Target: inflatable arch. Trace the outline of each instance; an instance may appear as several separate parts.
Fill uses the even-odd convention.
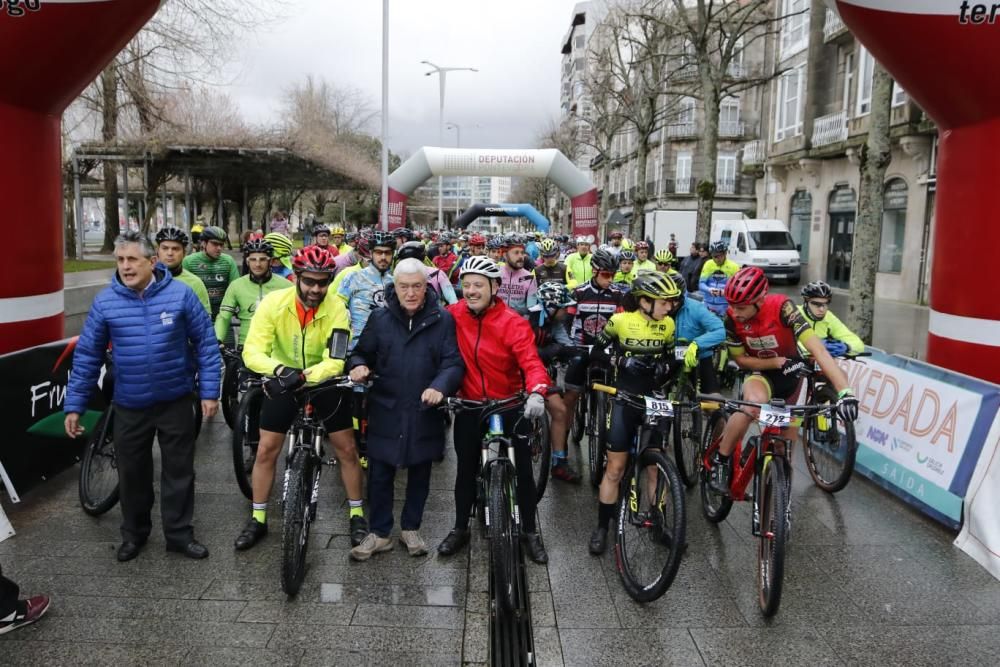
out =
[[[416,188],[433,176],[506,176],[548,178],[571,199],[573,234],[596,238],[598,225],[598,203],[597,190],[586,175],[557,149],[529,149],[519,150],[497,149],[472,149],[423,147],[389,176],[389,207],[388,216],[389,230],[404,226],[406,218],[406,202]]]
[[[1000,16],[987,10],[992,5],[945,0],[828,0],[849,28],[939,127],[939,142],[935,223],[932,243],[931,292],[927,354],[929,362],[994,382],[1000,382],[1000,300],[968,287],[970,252],[995,253],[1000,246],[1000,215],[993,198],[1000,166],[1000,87],[995,83],[1000,75]]]
[[[548,232],[550,225],[549,221],[530,204],[474,204],[461,214],[455,221],[455,225],[460,228],[465,229],[474,221],[480,217],[489,216],[514,217],[524,217],[543,233]]]

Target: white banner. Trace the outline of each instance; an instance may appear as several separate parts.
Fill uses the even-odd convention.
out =
[[[995,419],[969,487],[966,497],[964,525],[954,544],[972,557],[997,578],[1000,579],[1000,413]]]
[[[16,534],[4,511],[2,505],[0,505],[0,543]]]

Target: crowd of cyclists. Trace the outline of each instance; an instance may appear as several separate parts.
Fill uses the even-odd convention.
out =
[[[692,244],[689,256],[675,258],[676,246],[654,250],[648,241],[633,242],[616,231],[601,245],[563,235],[463,233],[365,229],[357,233],[319,223],[311,229],[311,244],[300,249],[282,232],[248,234],[242,241],[242,269],[222,248],[228,237],[220,227],[200,227],[194,240],[202,249],[185,257],[191,238],[181,229],[165,227],[155,237],[160,262],[195,291],[213,319],[220,346],[238,347],[247,369],[266,377],[259,449],[253,473],[253,501],[250,521],[236,539],[235,549],[249,549],[267,534],[267,509],[277,457],[296,408],[289,393],[345,371],[343,361],[330,358],[329,339],[341,327],[350,331],[348,350],[353,348],[373,311],[384,306],[394,266],[405,258],[421,261],[434,295],[455,317],[459,345],[470,346],[460,397],[495,400],[520,391],[532,394],[523,410],[528,417],[548,413],[552,448],[551,479],[578,484],[582,476],[567,454],[573,418],[596,368],[614,387],[641,394],[655,391],[683,369],[695,372],[701,394],[721,396],[716,351],[724,347],[744,375],[742,397],[760,404],[779,397],[793,403],[800,389],[802,367],[816,363],[827,376],[840,418],[855,421],[858,403],[834,357],[863,352],[864,344],[829,311],[833,291],[823,282],[811,282],[801,290],[802,303],[772,292],[761,268],[733,263],[723,242]],[[615,402],[606,429],[607,464],[599,488],[596,526],[589,539],[589,552],[603,554],[624,468],[642,415],[633,407]],[[348,499],[352,547],[360,546],[369,532],[362,500],[363,466],[354,432],[363,416],[363,400],[339,401],[328,427]],[[456,554],[469,540],[467,521],[472,510],[478,451],[459,452],[455,528],[437,549],[444,555]],[[711,468],[711,488],[720,495],[728,493],[731,452],[750,426],[750,417],[738,413],[729,421]],[[547,555],[533,523],[535,501],[529,457],[518,463],[519,499],[527,533],[526,551],[533,560],[546,563]],[[462,418],[454,423],[457,444],[459,431],[477,433],[482,426]],[[503,420],[512,437],[525,439],[517,420]],[[510,317],[528,322],[532,336],[521,340],[522,325],[512,327]],[[555,361],[565,369],[554,377]]]

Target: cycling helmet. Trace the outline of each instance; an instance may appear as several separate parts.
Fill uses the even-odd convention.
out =
[[[634,250],[635,248],[633,242],[629,239],[624,239],[621,246],[621,250]]]
[[[710,255],[720,254],[728,252],[728,245],[722,240],[713,242],[709,246],[709,251]]]
[[[616,272],[618,268],[618,258],[607,250],[597,249],[591,256],[591,266],[598,271],[605,271]]]
[[[518,234],[510,234],[506,237],[505,244],[505,248],[520,247],[525,247],[526,243],[524,238]]]
[[[208,241],[212,240],[220,242],[225,242],[226,238],[226,234],[224,230],[217,226],[208,226],[203,229],[200,237],[202,241]]]
[[[415,237],[413,230],[403,227],[405,228],[400,228],[394,231],[393,235],[398,238],[404,238],[408,241],[413,240]]]
[[[292,254],[292,241],[282,234],[273,232],[266,235],[264,239],[272,246],[275,259],[287,257]]]
[[[540,253],[542,257],[556,257],[559,253],[559,248],[555,241],[551,239],[545,239],[540,242],[539,247]]]
[[[308,246],[298,250],[295,254],[292,261],[294,272],[299,273],[306,271],[332,274],[336,269],[333,255],[326,250],[317,246]]]
[[[546,281],[539,286],[537,292],[537,296],[547,310],[554,310],[572,305],[575,303],[570,294],[568,289],[565,284],[555,281]]]
[[[324,223],[317,223],[313,228],[313,235],[326,234],[330,234],[330,227]]]
[[[460,278],[466,275],[480,275],[490,279],[501,280],[501,271],[497,264],[489,258],[484,256],[472,256],[463,263],[459,275]]]
[[[674,261],[674,257],[670,251],[662,249],[655,253],[654,257],[654,261],[657,263],[671,265]]]
[[[659,272],[646,272],[638,275],[632,282],[630,294],[637,296],[645,296],[652,299],[677,299],[683,294],[681,290],[669,276]]]
[[[645,241],[639,241],[635,243],[634,248],[637,252],[640,250],[649,250],[649,243]]]
[[[374,230],[369,233],[370,245],[372,250],[379,247],[389,248],[390,249],[395,250],[395,240],[392,233],[379,230]],[[336,229],[332,232],[336,234]]]
[[[485,237],[478,233],[474,233],[469,237],[468,241],[469,245],[485,245],[486,241]]]
[[[371,258],[371,248],[369,235],[363,234],[359,234],[356,245],[354,247],[354,252],[360,257],[367,260]]]
[[[426,248],[421,241],[410,241],[405,243],[397,250],[396,255],[397,262],[410,258],[414,258],[422,262],[426,259]]]
[[[752,305],[767,294],[768,288],[768,281],[762,269],[754,266],[749,266],[741,269],[728,280],[725,290],[725,297],[728,303],[732,306]]]
[[[353,231],[346,233],[345,242],[349,244],[353,243],[358,237],[358,233]]]
[[[186,232],[179,228],[171,226],[167,226],[160,230],[155,237],[155,241],[157,245],[165,241],[177,242],[186,248],[189,242],[189,238]]]
[[[464,243],[467,243],[469,240],[469,235],[467,234],[462,234],[458,239]]]
[[[622,232],[618,230],[614,230],[609,234],[609,238],[612,239],[619,238],[623,238],[623,234]]]
[[[486,245],[488,250],[501,250],[505,248],[505,243],[503,238],[499,236],[494,237],[490,238]]]
[[[805,299],[818,298],[831,299],[833,295],[831,287],[826,283],[822,281],[813,281],[804,286],[801,290],[801,294]]]
[[[624,261],[636,261],[637,257],[634,251],[630,250],[621,250],[619,254],[619,262]]]
[[[584,236],[577,236],[575,240],[575,244],[577,245],[584,244],[590,245],[590,241]]]
[[[343,236],[345,235],[345,231],[343,227],[339,226],[334,226],[330,232],[331,235],[338,235]]]
[[[242,249],[244,256],[248,256],[254,253],[265,253],[269,258],[273,258],[274,254],[274,249],[272,245],[263,239],[251,239],[245,243]]]

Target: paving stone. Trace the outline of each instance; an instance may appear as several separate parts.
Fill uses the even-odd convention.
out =
[[[72,665],[76,667],[105,667],[109,665],[143,665],[171,667],[185,663],[187,656],[192,649],[187,645],[167,646],[147,646],[116,644],[100,642],[34,641],[12,638],[24,636],[25,628],[14,635],[0,639],[0,653],[4,665],[11,667],[34,667],[38,665]]]
[[[687,667],[704,664],[688,631],[684,630],[613,630],[597,633],[591,630],[564,629],[560,627],[559,633],[564,663],[576,667],[598,666],[602,667],[646,665],[669,666],[675,665]]]
[[[770,666],[777,664],[821,666],[842,664],[836,653],[822,640],[827,630],[792,630],[785,628],[772,628],[766,632],[747,628],[694,628],[690,633],[706,665],[750,667],[755,665]]]
[[[419,606],[385,605],[363,603],[358,606],[350,625],[363,626],[454,629],[462,630],[464,624],[464,611],[456,607],[435,607]]]
[[[255,601],[247,602],[236,620],[245,623],[295,623],[344,626],[350,625],[358,605],[352,604],[326,604],[296,601]]]
[[[894,627],[888,631],[883,628],[853,629],[849,630],[835,629],[824,632],[824,639],[843,660],[847,664],[896,665],[909,667],[970,666],[995,665],[1000,654],[1000,626],[994,625],[968,626],[942,626],[935,625]]]

